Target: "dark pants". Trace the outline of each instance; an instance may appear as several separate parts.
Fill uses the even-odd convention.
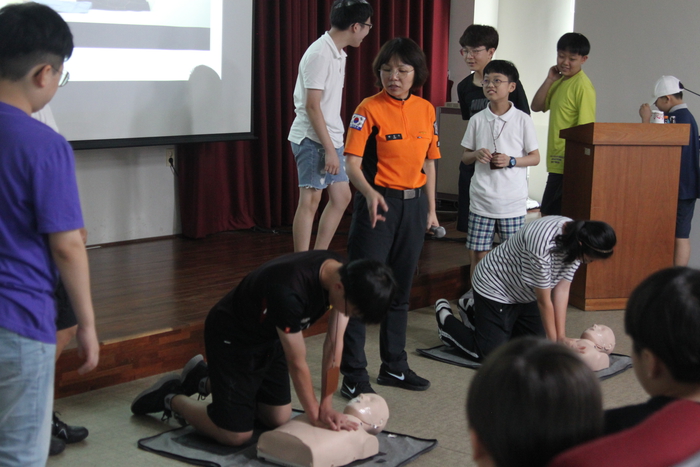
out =
[[[458,196],[458,207],[457,230],[463,232],[468,232],[468,223],[470,203],[470,190],[471,180],[475,172],[475,163],[465,164],[460,162],[459,167]]]
[[[411,286],[423,244],[427,222],[428,203],[425,195],[415,199],[403,200],[385,197],[389,210],[384,215],[387,221],[378,221],[374,229],[371,228],[366,200],[361,193],[357,192],[354,199],[354,210],[348,240],[348,251],[349,261],[366,258],[383,262],[391,267],[398,285],[398,290],[385,319],[380,326],[380,355],[384,369],[393,372],[402,372],[408,369],[407,356],[405,351],[407,318]],[[350,318],[345,334],[341,371],[350,381],[369,381],[369,376],[366,369],[367,361],[364,348],[366,332],[365,325],[355,318]]]
[[[474,290],[474,325],[476,331],[471,330],[455,317],[448,315],[440,331],[442,340],[449,342],[452,346],[465,352],[471,359],[481,360],[498,347],[513,338],[529,335],[546,336],[542,323],[538,305],[536,301],[523,304],[503,304],[483,297]]]
[[[561,215],[562,190],[563,182],[563,174],[549,173],[540,209],[542,216],[555,215]]]

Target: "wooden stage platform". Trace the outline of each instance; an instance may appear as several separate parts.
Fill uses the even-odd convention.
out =
[[[100,363],[97,369],[84,376],[77,375],[79,361],[75,347],[67,349],[58,361],[56,369],[56,398],[63,397],[117,384],[164,372],[178,370],[195,354],[204,353],[203,324],[209,309],[249,272],[268,260],[293,251],[292,236],[289,232],[267,232],[247,230],[222,233],[199,240],[171,237],[146,241],[107,245],[89,250],[92,286],[98,335],[101,343]],[[454,299],[469,288],[468,256],[463,241],[454,241],[465,236],[443,219],[449,235],[439,240],[426,240],[411,291],[411,310],[432,304],[440,297]],[[332,250],[345,254],[349,219],[346,215],[331,246]],[[309,329],[307,335],[325,332],[325,323],[321,322]]]

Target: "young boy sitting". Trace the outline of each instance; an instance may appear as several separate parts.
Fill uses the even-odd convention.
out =
[[[460,52],[472,73],[461,81],[457,87],[458,98],[463,120],[469,120],[477,113],[485,109],[488,103],[482,87],[484,67],[491,61],[499,43],[499,36],[497,30],[491,26],[472,24],[466,28],[459,41],[461,48]],[[470,200],[469,196],[471,180],[474,174],[475,164],[468,164],[460,163],[459,170],[459,196],[457,230],[467,233]],[[524,88],[518,80],[515,88],[509,95],[509,101],[513,102],[516,108],[530,115],[530,110]]]
[[[700,152],[698,126],[693,116],[683,101],[683,84],[674,76],[663,76],[656,83],[654,91],[654,105],[668,117],[669,123],[679,123],[690,124],[690,135],[689,144],[682,147],[680,177],[678,199],[675,238],[674,266],[687,266],[690,258],[691,248],[689,237],[695,207],[696,199],[700,197]],[[642,104],[639,112],[643,123],[650,123],[651,111],[649,104]]]
[[[595,438],[601,434],[603,421],[601,388],[596,376],[571,350],[560,344],[530,336],[516,339],[502,346],[488,356],[472,381],[467,395],[467,416],[473,459],[478,466],[505,467],[527,466],[532,467],[543,467],[559,453]]]
[[[673,400],[684,399],[700,402],[700,315],[700,271],[678,267],[659,271],[642,282],[631,294],[625,313],[625,329],[633,343],[632,357],[636,376],[642,386],[651,397],[646,403],[608,410],[605,414],[605,431],[609,434],[635,426]]]
[[[510,61],[494,60],[484,67],[483,91],[489,103],[487,108],[473,116],[470,120],[462,142],[465,149],[461,160],[465,164],[476,163],[474,176],[471,184],[467,244],[470,254],[472,277],[477,264],[492,248],[496,227],[503,242],[519,230],[524,223],[528,193],[526,167],[538,165],[540,158],[534,125],[530,116],[516,108],[508,96],[516,89],[519,76],[517,69]]]
[[[562,182],[564,170],[565,140],[559,137],[560,130],[588,123],[595,122],[596,100],[596,92],[590,80],[582,70],[582,65],[587,61],[591,44],[583,34],[573,32],[564,34],[557,43],[557,64],[549,69],[547,77],[534,96],[531,107],[533,111],[550,111],[547,152],[547,169],[549,173],[545,190],[542,198],[541,209],[542,215],[561,215]]]

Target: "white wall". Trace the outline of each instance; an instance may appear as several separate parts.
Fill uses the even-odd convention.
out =
[[[452,97],[451,102],[458,102],[457,93],[457,84],[469,74],[469,70],[460,53],[460,48],[459,39],[468,25],[474,23],[475,0],[452,0],[450,6],[449,54],[448,67],[449,73],[449,77],[454,83],[451,94]]]
[[[700,92],[700,29],[697,24],[700,17],[700,3],[696,0],[675,0],[671,2],[660,2],[656,0],[579,0],[576,5],[575,28],[590,39],[592,47],[590,57],[584,67],[597,90],[597,120],[604,122],[639,122],[638,111],[640,104],[651,100],[654,83],[661,75],[675,75],[689,89]],[[700,269],[700,210],[697,206],[691,233],[692,253],[690,266]],[[684,92],[684,99],[696,118],[700,118],[700,98]]]
[[[76,170],[85,224],[88,230],[88,244],[91,245],[180,234],[179,210],[177,205],[176,178],[166,164],[166,147],[136,147],[121,149],[107,149],[76,151]]]

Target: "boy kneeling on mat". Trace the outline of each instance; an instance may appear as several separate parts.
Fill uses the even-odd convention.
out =
[[[225,445],[238,446],[250,440],[256,419],[270,428],[278,427],[291,419],[290,375],[301,404],[313,425],[336,430],[356,430],[358,424],[332,408],[332,395],[336,388],[345,330],[349,317],[354,316],[367,323],[382,322],[397,287],[391,271],[385,264],[370,260],[360,260],[345,264],[341,256],[326,249],[286,255],[264,264],[245,278],[212,308],[205,322],[205,342],[208,362],[204,363],[199,355],[188,363],[180,376],[173,374],[165,376],[153,386],[137,396],[131,407],[133,413],[138,415],[163,411],[169,417],[174,411],[177,419],[183,419],[202,433]],[[328,329],[323,348],[322,398],[319,403],[314,393],[302,330],[307,328],[324,315],[329,310]],[[212,393],[212,402],[208,405],[188,398],[195,393],[205,396]]]

